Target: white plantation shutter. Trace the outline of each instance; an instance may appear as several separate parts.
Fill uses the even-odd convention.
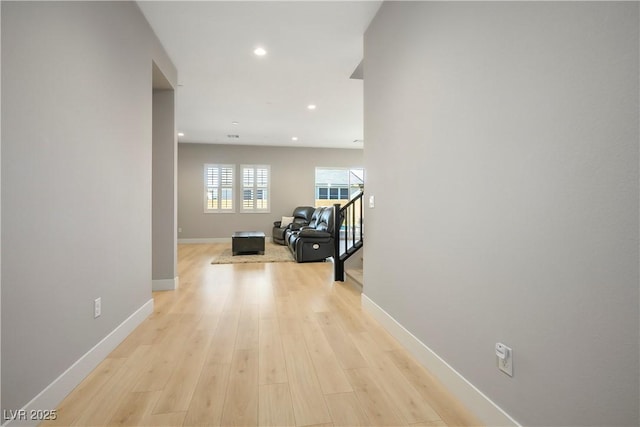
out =
[[[241,165],[242,175],[242,197],[241,212],[250,213],[270,213],[270,201],[269,197],[270,191],[270,165]]]
[[[235,165],[204,164],[204,187],[205,192],[204,199],[204,213],[235,212],[234,197],[234,177]]]

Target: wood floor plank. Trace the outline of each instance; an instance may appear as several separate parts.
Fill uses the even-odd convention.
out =
[[[223,364],[230,364],[232,360],[233,356],[237,331],[239,320],[239,313],[230,313],[222,316],[219,320],[211,342],[209,354],[206,363]]]
[[[316,313],[322,312],[326,312],[330,311],[332,306],[329,301],[329,298],[326,294],[317,292],[317,289],[304,289],[296,292],[296,299],[305,307],[310,311]]]
[[[289,293],[287,285],[290,280],[287,274],[287,270],[278,268],[273,271],[272,280],[272,284],[273,294],[275,298],[288,296]]]
[[[231,368],[230,364],[219,364],[213,363],[204,366],[197,384],[184,421],[184,426],[197,426],[220,425],[222,417],[223,408],[228,384],[229,375]]]
[[[182,348],[191,331],[186,325],[191,325],[188,321],[182,322],[182,314],[168,314],[170,317],[170,325],[166,332],[162,341],[151,346],[151,352],[152,356],[145,364],[134,390],[139,392],[152,391],[163,390],[176,367],[176,362],[181,355]]]
[[[421,422],[410,424],[411,427],[448,427],[448,426],[445,422],[441,420],[436,420],[438,421],[429,421]]]
[[[297,338],[301,340],[303,339],[303,335],[300,323],[300,315],[298,311],[298,307],[293,299],[291,295],[283,297],[276,297],[276,310],[279,327],[281,335],[286,335]]]
[[[185,418],[185,412],[172,412],[174,413],[158,414],[151,414],[142,419],[139,424],[140,427],[181,427]]]
[[[208,331],[212,335],[215,333],[220,317],[218,314],[204,314],[198,323],[196,329],[201,330]]]
[[[308,315],[303,317],[302,326],[304,339],[319,380],[322,390],[324,394],[329,394],[349,392],[353,390],[333,350],[323,334],[321,329],[313,315]]]
[[[247,304],[243,304],[240,315],[235,347],[237,349],[246,349],[257,350],[259,345],[259,306],[255,303],[251,303]]]
[[[298,308],[292,296],[289,294],[285,296],[277,296],[275,299],[277,316],[280,318],[289,318],[293,319],[298,317]]]
[[[288,263],[212,265],[210,260],[225,249],[226,244],[180,244],[178,248],[178,269],[181,287],[173,291],[153,292],[154,312],[58,406],[58,420],[41,425],[96,425],[184,426],[223,425],[292,425],[308,427],[354,425],[478,426],[479,422],[427,371],[423,368],[370,316],[362,310],[359,293],[354,288],[332,281],[332,263]]]
[[[270,384],[287,382],[286,366],[278,322],[276,319],[261,319],[259,323],[259,384]]]
[[[396,365],[405,377],[439,415],[442,420],[448,425],[453,426],[478,426],[482,425],[476,417],[472,414],[444,388],[441,383],[421,366],[410,356],[404,350],[389,352],[389,357]]]
[[[300,344],[300,338],[289,335],[282,335],[282,338],[287,370],[287,374],[292,397],[292,401],[296,423],[303,426],[317,424],[332,422],[323,398],[323,393],[312,363],[305,346]]]
[[[122,358],[108,358],[101,362],[98,366],[91,374],[76,387],[73,393],[65,399],[58,407],[56,420],[47,421],[42,425],[51,426],[70,426],[84,412],[100,390],[122,366],[126,360]]]
[[[154,311],[151,317],[155,316],[162,317],[169,312],[175,302],[178,300],[179,294],[174,292],[156,292],[154,296]],[[185,285],[183,282],[183,286]],[[188,282],[186,284],[188,286]]]
[[[376,372],[370,368],[361,368],[346,371],[348,377],[353,387],[363,410],[372,426],[395,426],[406,425],[406,423],[396,411],[392,404],[384,392],[380,389],[375,380]]]
[[[384,351],[390,351],[401,350],[403,349],[399,342],[392,337],[384,328],[371,317],[366,313],[363,312],[365,326],[366,330],[372,337],[377,344],[380,349]]]
[[[95,394],[82,413],[71,425],[85,426],[87,425],[98,426],[107,425],[109,421],[119,406],[124,396],[128,393],[134,391],[134,387],[149,357],[151,346],[145,345],[140,345],[133,353],[111,377],[107,383]]]
[[[188,288],[179,294],[177,300],[170,306],[169,313],[173,314],[177,314],[194,313],[196,310],[198,302],[196,301],[196,297],[192,288]]]
[[[192,334],[185,342],[182,354],[177,361],[176,367],[164,388],[153,411],[154,414],[176,412],[183,412],[188,410],[191,399],[202,370],[209,347],[211,336],[208,331],[195,329]]]
[[[273,319],[277,317],[276,309],[275,298],[271,298],[267,297],[268,298],[259,305],[259,311],[260,311],[259,315],[260,319]]]
[[[351,338],[362,353],[366,355],[372,370],[376,373],[375,379],[381,390],[383,390],[395,407],[398,413],[409,423],[414,423],[424,421],[441,421],[441,417],[437,413],[424,398],[403,375],[395,364],[389,359],[388,354],[377,347],[377,344],[367,332],[351,334]]]
[[[321,329],[324,335],[331,346],[339,362],[343,369],[353,369],[367,366],[367,362],[342,328],[332,313],[318,313],[316,316]]]
[[[151,415],[152,410],[161,394],[160,390],[153,392],[133,392],[127,393],[124,397],[108,423],[109,426],[137,426],[141,424],[142,420]]]
[[[230,316],[236,316],[239,318],[242,305],[244,299],[244,295],[246,284],[238,283],[229,289],[229,291],[225,299],[225,301],[221,315],[225,317]]]
[[[216,288],[212,289],[208,286],[204,289],[201,290],[200,298],[205,298],[210,302],[204,315],[212,315],[219,317],[223,313],[224,307],[226,303],[226,299],[232,284],[224,284],[220,283]]]
[[[361,309],[359,305],[355,306],[351,301],[344,301],[338,292],[332,294],[330,300],[332,309],[330,310],[334,313],[343,329],[349,333],[354,333],[363,332],[367,329],[362,319]]]
[[[131,355],[139,345],[150,345],[154,342],[153,338],[159,334],[162,334],[166,329],[166,325],[161,325],[161,323],[167,323],[164,317],[160,320],[154,321],[147,319],[122,342],[109,356],[113,358],[125,358]]]
[[[222,425],[227,426],[257,426],[258,416],[258,355],[256,350],[238,350],[234,353],[223,410],[222,421]]]
[[[354,392],[350,392],[348,393],[342,393],[327,395],[325,397],[333,422],[335,426],[343,426],[347,427],[354,426],[370,426],[371,422],[362,408]]]
[[[275,427],[296,426],[290,390],[288,384],[282,383],[280,384],[268,384],[260,385],[259,390],[259,426],[271,426]]]

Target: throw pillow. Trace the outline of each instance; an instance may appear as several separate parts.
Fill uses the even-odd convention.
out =
[[[289,217],[283,216],[281,220],[281,224],[280,227],[282,228],[286,228],[291,224],[293,223],[294,217]]]

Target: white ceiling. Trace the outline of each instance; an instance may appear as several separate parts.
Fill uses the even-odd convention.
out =
[[[176,117],[178,131],[185,133],[178,142],[291,146],[361,148],[363,136],[363,81],[349,78],[362,59],[363,34],[380,6],[381,1],[265,1],[255,2],[233,1],[138,1],[139,6],[178,69]],[[253,50],[260,45],[269,52],[263,57],[254,56]],[[307,109],[309,104],[317,105],[316,111]],[[239,138],[233,139],[226,136],[236,134]],[[295,135],[299,141],[291,141]]]

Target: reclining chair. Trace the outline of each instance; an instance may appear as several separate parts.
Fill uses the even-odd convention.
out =
[[[273,242],[282,245],[286,245],[287,232],[300,229],[300,228],[309,224],[315,209],[314,207],[302,206],[294,209],[292,217],[283,217],[283,219],[287,218],[291,221],[283,225],[283,221],[275,221],[272,233],[272,238]]]
[[[298,230],[288,230],[285,234],[287,244],[297,262],[307,262],[322,261],[330,257],[334,256],[334,238],[333,234],[334,220],[334,207],[320,207],[315,209],[308,225],[302,227]]]

